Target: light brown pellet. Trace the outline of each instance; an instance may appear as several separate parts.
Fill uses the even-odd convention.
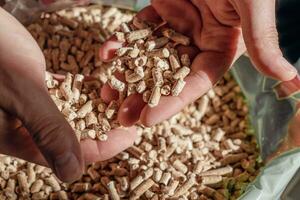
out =
[[[178,70],[174,75],[173,78],[176,79],[184,79],[190,72],[190,68],[189,68],[185,66],[184,66]]]
[[[30,188],[31,184],[32,186],[32,184],[36,179],[36,172],[34,170],[34,164],[27,164],[27,171],[28,181],[27,179]]]
[[[87,171],[87,173],[92,179],[92,180],[96,182],[100,180],[100,175],[93,167],[89,167]]]
[[[136,177],[130,182],[130,189],[133,190],[138,186],[144,181],[144,178],[140,175]]]
[[[98,124],[98,120],[95,112],[91,112],[87,114],[85,118],[85,123],[86,127],[90,128],[93,124],[94,125]]]
[[[182,67],[181,66],[179,59],[174,55],[170,55],[169,59],[171,67],[173,72],[175,72]]]
[[[132,42],[137,40],[142,39],[150,35],[151,34],[151,30],[149,29],[141,29],[143,30],[138,30],[127,33],[129,34],[126,36],[126,40],[130,43],[132,43]]]
[[[215,169],[200,173],[199,175],[202,176],[211,176],[218,175],[220,176],[227,175],[233,172],[233,168],[230,166],[226,166],[226,167]]]
[[[72,187],[72,192],[85,192],[89,191],[92,187],[90,183],[75,183]]]
[[[222,176],[216,175],[213,175],[209,176],[203,176],[202,179],[202,184],[207,185],[213,185],[221,182],[222,180]]]
[[[168,85],[164,85],[161,89],[161,93],[162,95],[167,96],[171,94],[171,87]]]
[[[191,62],[188,54],[182,54],[181,59],[180,57],[181,61],[181,64],[184,66],[190,66],[191,64]]]
[[[245,153],[238,153],[240,154],[235,154],[229,155],[220,160],[220,161],[223,166],[226,165],[235,163],[243,159],[248,157],[249,156]]]
[[[179,44],[185,45],[186,46],[190,44],[190,39],[187,37],[179,33],[178,33],[171,29],[164,29],[162,32],[162,34],[166,37]]]
[[[115,184],[113,181],[110,181],[107,185],[108,190],[110,195],[110,198],[113,200],[120,200],[120,197],[116,189]]]
[[[155,86],[152,91],[151,96],[149,98],[148,104],[150,107],[154,107],[158,105],[161,95],[160,89],[161,90],[159,86]]]
[[[136,58],[134,62],[135,66],[138,67],[144,67],[146,64],[148,60],[149,59],[145,56],[141,56],[141,57]]]
[[[181,172],[185,174],[188,170],[187,166],[184,164],[179,160],[175,160],[173,163],[173,167]]]
[[[140,199],[138,198],[142,195],[156,183],[150,178],[148,179],[139,185],[136,189],[132,191],[132,197],[131,195],[130,199]]]
[[[120,92],[123,92],[125,89],[125,83],[124,83],[116,78],[115,76],[112,76],[109,82],[110,85],[112,89],[114,89]]]
[[[167,48],[163,48],[161,49],[153,50],[146,53],[146,55],[150,57],[165,58],[169,58],[170,54],[170,52]]]
[[[27,178],[24,172],[20,171],[22,172],[20,172],[17,174],[17,178],[19,186],[21,193],[22,196],[26,196],[29,195],[30,189],[29,191],[29,186]]]
[[[10,199],[17,199],[17,196],[15,192],[16,184],[16,180],[12,179],[10,179],[7,181],[7,185],[5,189],[4,190],[5,195]]]
[[[167,188],[167,195],[169,196],[173,196],[175,192],[175,191],[177,188],[179,184],[179,181],[175,180],[171,180],[171,182]]]
[[[44,199],[48,196],[47,195],[44,191],[39,191],[41,192],[34,193],[31,198],[34,200],[37,200]]]
[[[39,179],[35,181],[32,185],[30,189],[30,192],[33,193],[39,192],[44,184],[44,181],[40,179]]]
[[[45,183],[52,187],[53,191],[57,191],[61,190],[60,184],[58,182],[56,178],[52,175],[52,176],[49,177],[45,179]]]
[[[69,198],[67,192],[63,191],[59,191],[58,194],[57,192],[59,200],[68,200]]]
[[[79,74],[76,74],[74,77],[74,79],[72,89],[73,97],[75,102],[78,102],[80,97],[82,87],[82,83],[84,78],[84,76]]]
[[[162,175],[162,176],[159,182],[162,184],[166,185],[167,187],[169,180],[170,182],[171,177],[172,177],[171,173],[167,172],[164,172]]]
[[[61,111],[62,113],[68,121],[70,121],[74,120],[77,116],[77,114],[70,108],[66,107]]]
[[[63,18],[59,18],[61,19],[59,20],[62,24],[67,26],[73,29],[76,29],[78,26],[78,22],[77,22],[74,20],[62,17]]]
[[[105,114],[108,119],[111,119],[117,112],[118,107],[118,103],[115,101],[111,101],[105,111]]]
[[[179,95],[182,91],[183,90],[185,85],[186,85],[186,82],[184,80],[180,79],[178,79],[174,85],[172,89],[172,96],[179,96]]]
[[[169,41],[169,39],[165,37],[160,37],[162,38],[157,38],[153,40],[147,41],[145,45],[145,46],[147,50],[148,51],[152,51],[152,50],[164,47]]]
[[[163,70],[164,71],[169,69],[170,68],[169,63],[165,60],[158,57],[154,57],[154,66]]]
[[[161,170],[158,168],[154,168],[153,177],[153,179],[155,182],[159,182],[161,180],[162,174],[162,170]]]
[[[141,94],[145,91],[147,87],[145,81],[141,80],[143,81],[138,82],[136,86],[136,91],[140,94]]]
[[[128,23],[121,23],[120,27],[122,31],[122,32],[127,33],[129,33],[131,31],[128,25],[126,24]]]
[[[81,139],[95,139],[96,137],[96,131],[92,129],[83,129],[85,130],[81,131]]]
[[[155,85],[155,86],[162,87],[162,86],[164,82],[161,68],[156,67],[152,69],[152,74]]]
[[[93,110],[93,106],[92,103],[94,103],[90,100],[84,104],[77,112],[77,117],[80,118],[84,118],[87,114]]]
[[[175,192],[176,193],[172,196],[174,197],[175,197],[175,198],[185,194],[187,191],[188,193],[188,190],[196,184],[196,182],[195,175],[194,174],[190,175],[190,176],[184,184],[183,182],[183,185],[179,187],[178,188]]]
[[[66,101],[72,101],[73,99],[73,95],[71,87],[72,81],[73,79],[73,75],[69,73],[68,73],[65,78],[64,82],[61,85],[60,89],[62,94],[65,98]]]

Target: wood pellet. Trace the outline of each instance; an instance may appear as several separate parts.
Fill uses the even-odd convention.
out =
[[[59,181],[50,169],[8,156],[0,156],[0,199],[41,199],[60,200],[75,199],[82,200],[137,199],[214,199],[218,200],[235,199],[242,195],[248,184],[255,179],[262,164],[257,161],[259,154],[254,136],[247,133],[250,126],[247,119],[248,109],[244,101],[239,88],[230,74],[226,74],[213,89],[172,118],[152,127],[137,126],[138,137],[133,147],[106,161],[94,163],[88,167],[85,174],[74,183],[66,184]],[[157,105],[161,96],[179,95],[185,84],[184,79],[190,72],[191,59],[186,55],[178,55],[174,49],[177,44],[186,45],[190,43],[188,38],[169,29],[164,30],[160,38],[151,37],[153,27],[135,18],[132,22],[128,23],[134,17],[132,13],[111,7],[92,6],[85,8],[81,7],[57,12],[43,14],[40,20],[27,27],[45,54],[48,71],[66,75],[63,81],[57,80],[47,73],[46,84],[52,99],[73,128],[79,140],[88,138],[103,140],[110,139],[104,134],[116,125],[115,117],[120,101],[107,104],[100,99],[98,89],[107,83],[114,89],[126,96],[130,93],[140,93],[148,104],[153,107]],[[97,54],[100,45],[114,33],[120,41],[128,41],[129,45],[117,51],[119,57],[112,63],[102,63]],[[116,70],[124,74],[125,79],[124,83],[113,74]],[[126,67],[123,62],[126,56]]]

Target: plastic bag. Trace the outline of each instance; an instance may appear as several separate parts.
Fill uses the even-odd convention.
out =
[[[249,185],[244,195],[239,199],[246,200],[272,200],[279,199],[286,187],[300,167],[300,149],[296,147],[300,146],[300,137],[297,136],[300,131],[300,102],[300,76],[289,82],[281,83],[265,77],[258,73],[252,65],[249,59],[244,56],[237,61],[232,69],[232,71],[244,94],[250,108],[250,119],[260,147],[262,159],[269,161],[255,181]],[[63,0],[7,0],[4,8],[15,16],[23,23],[28,23],[36,18],[44,11],[52,11],[72,6],[88,3],[97,3],[116,6],[137,11],[149,4],[149,0]],[[296,66],[300,71],[300,62]]]
[[[265,160],[270,160],[257,178],[248,188],[246,192],[240,199],[247,200],[272,200],[279,199],[282,193],[300,166],[300,148],[296,148],[300,146],[300,138],[298,134],[300,131],[300,114],[299,110],[300,90],[300,82],[299,76],[292,81],[285,83],[281,83],[265,77],[258,73],[252,65],[250,61],[247,57],[241,57],[235,64],[232,70],[235,78],[241,87],[250,108],[250,117],[261,151],[261,157]],[[295,65],[299,71],[300,66]]]
[[[83,5],[91,3],[96,4],[100,4],[116,6],[127,9],[136,10],[136,11],[142,8],[149,3],[148,1],[140,0],[5,0],[4,10],[6,10],[16,17],[20,22],[24,24],[28,24],[38,18],[42,12],[49,12],[58,10],[66,8],[73,6]]]

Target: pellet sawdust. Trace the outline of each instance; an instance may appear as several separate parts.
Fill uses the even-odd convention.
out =
[[[250,129],[247,118],[248,109],[242,97],[240,89],[229,73],[211,90],[205,95],[187,107],[181,112],[170,119],[150,128],[138,127],[138,138],[133,146],[110,160],[95,163],[89,166],[84,176],[79,180],[71,184],[61,183],[54,175],[50,169],[7,156],[0,156],[0,199],[79,199],[83,200],[118,199],[191,199],[195,200],[202,199],[237,199],[244,191],[248,184],[254,180],[257,175],[262,164],[258,162],[259,151],[254,136],[248,133]],[[45,53],[48,71],[62,73],[71,72],[66,76],[73,79],[73,84],[65,80],[68,89],[73,88],[75,80],[81,80],[80,74],[86,76],[90,75],[102,84],[108,81],[109,74],[108,66],[100,61],[97,56],[97,50],[103,41],[111,35],[124,22],[131,20],[132,16],[130,12],[108,7],[94,6],[90,8],[77,8],[61,11],[56,14],[44,14],[42,19],[28,28]],[[78,117],[78,112],[72,113],[69,108],[79,106],[77,111],[88,102],[86,98],[98,99],[87,90],[80,106],[80,94],[77,102],[65,107],[58,107],[70,121],[74,116]],[[79,116],[86,126],[87,121],[87,115],[92,112],[79,112]],[[68,98],[68,93],[62,94],[56,90],[49,89],[50,94]],[[47,76],[48,86],[53,87],[58,83]],[[96,120],[91,120],[90,130],[94,130],[93,122]],[[87,130],[85,137],[90,137]],[[89,118],[95,119],[95,116]]]

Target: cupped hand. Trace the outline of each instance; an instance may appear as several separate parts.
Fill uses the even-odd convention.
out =
[[[80,145],[71,127],[57,108],[48,94],[44,81],[46,65],[43,54],[35,41],[32,37],[22,25],[4,10],[0,8],[0,84],[1,97],[0,100],[0,153],[18,157],[39,164],[51,167],[55,173],[61,180],[69,182],[75,180],[81,176],[83,172],[85,164],[95,161],[107,159],[115,155],[121,151],[132,145],[136,135],[135,128],[130,128],[126,130],[120,129],[115,129],[108,133],[109,137],[109,141],[105,142],[99,142],[88,140],[82,141]]]
[[[198,98],[207,92],[224,74],[241,55],[247,50],[250,57],[257,69],[265,75],[283,81],[287,81],[296,77],[297,73],[296,69],[284,59],[279,48],[275,20],[275,0],[257,1],[259,0],[189,0],[152,0],[151,6],[146,8],[136,15],[142,20],[144,20],[158,23],[163,21],[167,22],[167,25],[179,32],[188,36],[193,40],[193,46],[187,47],[178,47],[179,53],[188,53],[193,59],[191,74],[185,79],[186,85],[182,93],[177,97],[162,97],[157,107],[151,108],[141,102],[143,100],[137,95],[129,96],[124,102],[118,115],[119,121],[125,125],[131,125],[135,123],[139,120],[145,125],[150,126],[170,117],[178,112],[185,106]],[[101,48],[100,55],[103,60],[110,60],[114,54],[114,51],[123,45],[112,39],[106,42]],[[110,96],[106,87],[104,94]]]

